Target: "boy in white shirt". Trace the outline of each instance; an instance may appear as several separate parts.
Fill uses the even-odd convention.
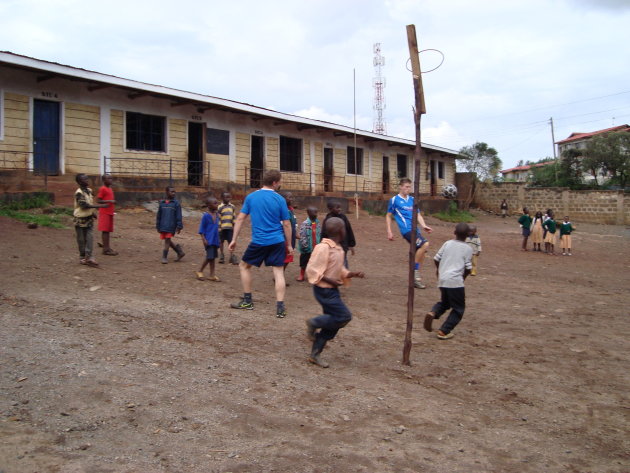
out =
[[[437,332],[437,339],[446,340],[454,336],[452,331],[462,319],[465,308],[465,295],[464,280],[471,273],[472,267],[471,259],[473,251],[465,241],[471,230],[466,223],[457,223],[454,233],[456,238],[444,243],[434,258],[437,269],[441,298],[425,316],[424,328],[431,333],[433,320],[437,319],[449,309],[452,309],[447,319]]]

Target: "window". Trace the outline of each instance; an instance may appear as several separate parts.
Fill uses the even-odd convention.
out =
[[[132,112],[126,112],[126,149],[132,150],[166,152],[166,121],[165,117],[155,116]]]
[[[298,172],[302,172],[302,139],[293,138],[282,136],[280,136],[280,171]]]
[[[212,154],[229,155],[229,138],[230,134],[228,130],[215,129],[211,128],[207,128],[207,153]]]
[[[444,170],[445,172],[444,162],[438,161],[438,178],[440,179],[444,179],[445,177],[445,175]]]
[[[397,170],[398,178],[408,177],[408,163],[407,156],[402,154],[398,154],[397,157]]]
[[[347,146],[347,174],[352,174],[363,175],[363,148],[356,148],[356,161],[355,158],[355,148],[351,146]]]

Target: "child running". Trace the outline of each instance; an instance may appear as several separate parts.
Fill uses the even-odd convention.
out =
[[[223,248],[226,241],[228,246],[233,236],[234,219],[236,214],[235,206],[230,202],[231,198],[231,194],[228,192],[223,192],[221,195],[222,202],[218,207],[218,211],[220,218],[220,256],[219,263],[224,265],[225,261]],[[229,262],[234,265],[238,263],[236,257],[232,251],[230,251],[230,255]]]
[[[434,258],[435,263],[437,268],[441,298],[425,316],[424,323],[425,330],[431,332],[433,319],[437,319],[449,309],[452,311],[437,333],[437,339],[446,340],[454,337],[453,330],[463,318],[465,307],[465,292],[464,281],[471,272],[472,266],[471,260],[472,256],[472,250],[465,241],[470,231],[467,223],[457,223],[454,233],[456,238],[444,243]]]
[[[307,219],[299,225],[299,240],[298,247],[300,254],[300,273],[296,280],[301,282],[304,281],[305,271],[315,246],[321,242],[321,226],[319,221],[317,218],[318,209],[312,205],[307,208]]]
[[[210,274],[207,280],[217,282],[221,280],[215,274],[215,260],[218,255],[218,251],[220,243],[219,238],[219,229],[220,217],[217,211],[218,205],[217,199],[213,197],[209,197],[205,200],[208,211],[203,214],[198,232],[201,236],[206,254],[200,268],[196,273],[197,280],[205,280],[203,272],[205,267],[209,265]]]
[[[572,256],[571,249],[571,233],[576,230],[572,225],[570,221],[568,216],[565,216],[563,221],[560,227],[560,235],[561,241],[562,255]]]
[[[93,267],[98,267],[98,263],[93,256],[93,222],[96,217],[95,209],[106,208],[109,204],[105,203],[101,204],[94,204],[92,190],[88,187],[89,183],[88,176],[82,173],[76,175],[75,179],[79,187],[75,192],[74,197],[74,210],[73,212],[76,236],[80,255],[80,264],[87,265]]]
[[[531,226],[531,231],[530,236],[532,240],[533,246],[533,251],[541,252],[541,245],[543,242],[543,219],[542,212],[538,211],[536,213]]]
[[[532,219],[530,215],[529,216],[529,211],[527,207],[523,207],[523,216],[522,214],[518,221],[522,229],[522,234],[523,238],[522,245],[522,251],[528,251],[527,246],[528,238],[530,234],[531,230]]]
[[[549,211],[547,221],[546,219],[544,223],[544,227],[547,231],[544,241],[545,245],[545,252],[551,256],[555,256],[556,235],[557,223],[554,218],[553,212]]]
[[[98,230],[102,232],[102,254],[110,256],[115,256],[119,254],[111,248],[110,238],[114,228],[114,204],[116,203],[114,193],[111,187],[113,182],[112,176],[106,174],[102,176],[103,185],[99,190],[97,196],[97,202],[100,204],[109,204],[103,208],[99,208],[98,225]]]
[[[477,227],[473,225],[469,225],[469,234],[466,239],[466,242],[473,251],[472,256],[472,265],[471,276],[477,276],[477,266],[478,258],[482,250],[481,243],[480,239],[477,233]]]
[[[326,233],[329,237],[322,240],[314,249],[306,269],[307,280],[312,284],[315,298],[321,304],[323,313],[306,321],[308,338],[313,342],[311,354],[307,361],[326,369],[330,364],[320,359],[320,355],[328,341],[333,339],[341,328],[348,324],[353,317],[341,298],[338,287],[346,283],[348,279],[356,277],[363,278],[364,272],[350,272],[344,266],[344,252],[341,244],[345,235],[345,224],[340,218],[332,217],[328,219],[324,225]]]
[[[156,218],[156,228],[161,238],[164,242],[163,251],[161,260],[162,264],[168,264],[168,252],[171,247],[178,255],[175,261],[180,261],[185,255],[181,245],[176,245],[171,241],[175,234],[179,234],[183,228],[182,212],[180,203],[175,199],[176,191],[172,186],[168,186],[165,190],[166,194],[165,198],[159,202],[159,206]]]
[[[330,218],[336,217],[342,220],[345,226],[345,235],[342,239],[341,243],[344,253],[344,266],[349,269],[347,254],[349,250],[354,257],[355,253],[356,242],[352,227],[346,215],[342,213],[341,205],[339,201],[332,200],[327,203],[327,205],[329,212],[326,216],[321,227],[323,228],[321,238],[330,238],[326,232],[326,221]]]

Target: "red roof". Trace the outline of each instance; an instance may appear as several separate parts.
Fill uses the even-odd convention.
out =
[[[535,167],[540,167],[545,166],[549,164],[553,164],[555,162],[553,161],[548,161],[546,162],[538,163],[527,165],[520,166],[500,171],[503,174],[516,171],[525,171]]]
[[[582,133],[584,132],[576,132],[572,133],[569,137],[563,140],[556,142],[558,144],[563,144],[568,142],[577,141],[589,138],[593,136],[601,134],[610,132],[630,130],[630,126],[626,124],[601,130],[590,132]]]

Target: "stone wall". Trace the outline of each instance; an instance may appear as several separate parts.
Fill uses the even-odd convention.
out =
[[[527,187],[525,183],[510,182],[489,185],[481,184],[478,189],[473,203],[479,208],[499,213],[499,207],[502,199],[507,199],[510,215],[520,215],[522,207],[528,207],[532,215],[539,210],[543,212],[549,208],[553,209],[558,220],[567,214],[572,220],[588,223],[611,224],[621,225],[630,223],[630,194],[626,194],[622,191],[592,190],[573,191],[566,188],[539,188]]]

